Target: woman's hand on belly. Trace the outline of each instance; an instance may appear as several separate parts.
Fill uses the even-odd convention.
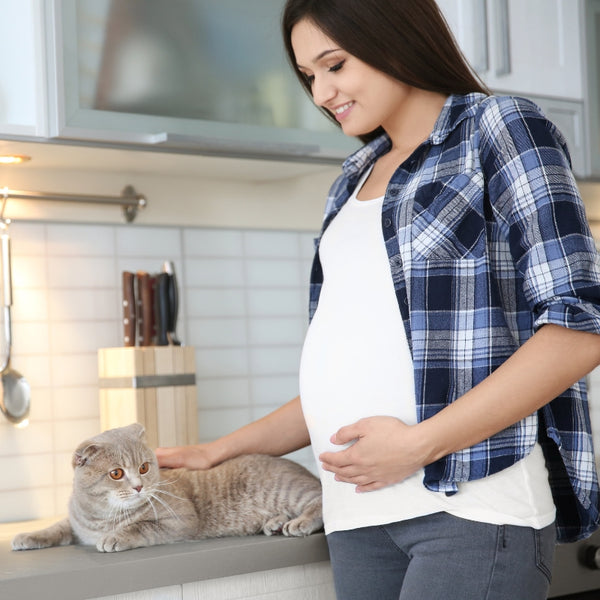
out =
[[[335,452],[326,452],[319,455],[324,470],[334,473],[337,481],[355,484],[357,492],[373,491],[400,482],[413,474],[430,462],[428,449],[417,432],[418,427],[408,425],[396,417],[376,416],[361,419],[355,423],[341,428],[331,438],[332,444],[341,445],[352,443],[348,448]]]

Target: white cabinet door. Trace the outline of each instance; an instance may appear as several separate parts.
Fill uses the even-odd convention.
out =
[[[581,0],[438,0],[438,4],[446,17],[464,54],[491,90],[527,96],[531,95],[580,100],[584,98],[583,71],[583,8]]]
[[[517,93],[583,100],[583,82],[582,59],[583,49],[582,20],[579,0],[488,0],[488,13],[489,46],[491,55],[490,68],[483,77],[491,89]]]
[[[253,3],[246,0],[197,0],[185,2],[148,2],[144,0],[45,0],[49,7],[48,31],[50,119],[50,137],[81,140],[88,143],[102,142],[206,154],[300,160],[305,158],[337,164],[360,145],[323,116],[300,87],[286,60],[278,25],[284,0],[263,0]]]
[[[0,42],[0,134],[46,136],[46,94],[44,82],[43,25],[43,9],[42,0],[0,0],[0,19],[3,24]]]

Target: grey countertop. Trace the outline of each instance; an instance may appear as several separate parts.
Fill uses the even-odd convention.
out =
[[[79,600],[253,572],[268,570],[325,561],[329,559],[325,537],[322,533],[301,538],[254,536],[213,539],[156,546],[115,553],[100,553],[94,547],[68,546],[17,552],[11,550],[10,543],[13,531],[0,525],[0,597],[15,600],[29,600],[39,597],[61,598],[61,600]],[[28,527],[17,531],[31,530],[38,527]]]

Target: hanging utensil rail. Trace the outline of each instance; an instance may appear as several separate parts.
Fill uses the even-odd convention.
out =
[[[12,190],[5,188],[0,189],[0,195],[3,195],[3,200],[2,209],[0,212],[0,219],[3,218],[4,210],[7,199],[43,200],[47,201],[66,202],[79,202],[110,205],[121,205],[126,222],[132,222],[135,218],[139,210],[147,207],[147,201],[145,196],[137,193],[133,186],[127,185],[122,191],[120,196],[110,196],[47,192]]]

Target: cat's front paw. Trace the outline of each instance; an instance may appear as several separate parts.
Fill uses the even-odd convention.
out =
[[[263,533],[268,536],[276,535],[282,533],[283,526],[287,522],[289,518],[285,514],[281,514],[271,518],[264,524],[263,529]]]
[[[117,552],[130,549],[135,546],[129,542],[123,537],[116,534],[109,534],[99,539],[96,545],[96,547],[99,552]]]
[[[46,538],[48,537],[34,532],[32,533],[21,533],[16,535],[13,539],[11,544],[13,550],[26,550],[46,548],[54,545]]]
[[[322,521],[318,519],[305,517],[306,516],[300,516],[283,524],[282,531],[283,535],[293,537],[300,537],[307,536],[320,529],[322,525]]]

